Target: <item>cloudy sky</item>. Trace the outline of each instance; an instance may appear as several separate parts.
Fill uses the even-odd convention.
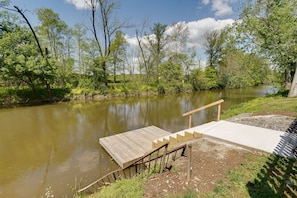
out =
[[[189,29],[190,34],[189,39],[189,44],[201,48],[203,43],[203,36],[205,32],[215,29],[220,29],[227,25],[231,24],[238,18],[240,5],[240,0],[116,0],[119,4],[118,8],[114,12],[118,18],[127,20],[132,24],[140,26],[144,21],[148,21],[151,28],[156,22],[170,26],[178,22],[185,22]],[[25,14],[34,25],[37,25],[37,16],[35,12],[37,8],[51,8],[54,12],[58,13],[61,19],[67,23],[70,27],[77,23],[82,22],[86,24],[90,23],[90,14],[87,8],[84,0],[11,0],[10,7],[17,5],[21,10],[26,10]],[[130,40],[132,40],[135,35],[135,28],[124,30]]]

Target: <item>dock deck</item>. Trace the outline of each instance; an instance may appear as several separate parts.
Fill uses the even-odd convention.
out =
[[[99,139],[99,142],[109,154],[122,168],[129,164],[129,163],[142,156],[148,152],[152,150],[152,144],[153,140],[172,134],[171,133],[159,128],[155,126],[150,126],[138,129],[102,138]]]

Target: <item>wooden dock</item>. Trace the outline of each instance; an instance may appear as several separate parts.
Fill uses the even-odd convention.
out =
[[[152,150],[152,144],[153,140],[170,135],[171,133],[159,128],[155,126],[150,126],[130,131],[115,135],[102,138],[99,139],[99,142],[114,160],[123,168],[129,164],[136,159],[142,156]]]

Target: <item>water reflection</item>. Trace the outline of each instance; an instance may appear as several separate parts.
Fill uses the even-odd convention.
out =
[[[210,91],[183,94],[123,99],[117,99],[95,102],[76,103],[72,102],[32,107],[23,107],[0,110],[0,197],[41,197],[45,192],[46,187],[51,186],[56,197],[67,195],[71,196],[76,185],[85,185],[117,167],[104,150],[98,145],[98,138],[150,125],[154,125],[172,132],[178,131],[188,127],[188,118],[181,117],[183,113],[222,98],[226,99],[221,108],[225,109],[232,105],[257,97],[266,95],[269,87],[253,89]],[[217,118],[216,107],[193,115],[194,126]]]

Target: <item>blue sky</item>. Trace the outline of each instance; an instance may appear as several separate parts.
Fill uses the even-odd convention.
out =
[[[114,11],[119,19],[127,19],[131,24],[140,25],[147,19],[151,28],[157,22],[171,26],[175,23],[180,22],[185,22],[190,30],[189,45],[195,46],[199,49],[203,48],[203,36],[205,32],[215,29],[220,29],[231,24],[238,18],[240,5],[243,0],[116,0],[119,4],[119,8]],[[82,22],[86,24],[90,24],[90,12],[86,7],[85,0],[11,0],[10,8],[15,5],[24,10],[26,10],[25,15],[27,16],[34,26],[37,25],[38,19],[37,21],[36,9],[41,8],[51,8],[54,12],[58,13],[60,17],[68,26],[73,27],[74,24]],[[135,42],[135,29],[123,30],[127,35],[127,37],[131,43]]]
[[[181,21],[190,22],[200,20],[206,18],[213,18],[217,20],[234,19],[238,17],[238,10],[237,8],[239,4],[238,0],[117,0],[119,3],[119,8],[114,13],[120,18],[128,20],[134,24],[141,24],[145,19],[149,19],[151,25],[158,22],[162,24],[172,25],[174,23]],[[87,9],[85,9],[85,0],[11,0],[11,1],[10,7],[16,5],[23,10],[27,10],[26,14],[35,25],[37,21],[37,17],[35,12],[37,8],[51,8],[55,12],[59,14],[60,18],[66,22],[69,26],[73,26],[77,22],[89,22],[89,13]]]

